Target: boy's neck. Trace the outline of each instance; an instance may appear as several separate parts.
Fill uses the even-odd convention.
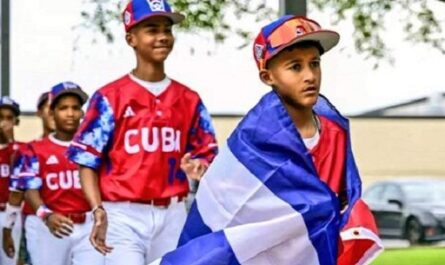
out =
[[[56,130],[54,134],[54,137],[58,140],[66,142],[71,141],[74,137],[74,133],[67,133],[60,131]]]
[[[9,144],[9,143],[14,142],[14,137],[9,138],[6,136],[0,135],[0,145],[4,145]]]
[[[309,138],[313,137],[316,133],[318,129],[316,124],[315,115],[313,112],[312,108],[301,108],[303,109],[296,108],[292,106],[289,106],[285,104],[287,110],[293,122],[300,134],[302,138]]]
[[[132,74],[137,78],[145,81],[154,82],[162,81],[166,76],[164,70],[164,64],[162,63],[145,62],[138,60],[138,62],[136,67],[133,71],[132,69]]]

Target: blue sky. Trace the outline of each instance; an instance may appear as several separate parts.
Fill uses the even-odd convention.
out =
[[[134,66],[134,57],[130,48],[124,43],[123,26],[116,26],[117,42],[111,45],[101,41],[96,44],[91,44],[91,33],[87,31],[76,31],[72,28],[79,23],[82,1],[36,0],[13,0],[11,4],[11,86],[12,96],[21,103],[23,110],[34,111],[36,100],[39,94],[59,82],[69,80],[79,83],[91,94],[99,87],[129,72]],[[387,31],[384,36],[389,46],[394,49],[392,54],[396,60],[394,67],[383,62],[380,68],[373,70],[373,63],[356,54],[353,48],[352,36],[352,27],[346,23],[332,26],[327,15],[310,11],[308,16],[320,22],[321,26],[339,31],[342,37],[339,45],[322,57],[323,80],[322,91],[343,113],[352,114],[422,96],[445,91],[445,79],[443,73],[444,55],[424,45],[413,46],[409,43],[402,41],[403,37],[400,32],[400,24],[395,16],[389,16],[387,23]],[[167,74],[199,92],[211,113],[238,114],[247,112],[269,88],[265,86],[259,81],[250,46],[242,51],[235,48],[240,43],[233,38],[222,45],[215,45],[210,38],[192,34],[178,33],[174,50],[167,62]],[[236,23],[243,23],[249,29],[256,33],[265,22],[257,23],[247,20]],[[439,17],[445,17],[445,4],[431,3]],[[73,44],[80,34],[78,49],[74,52]],[[194,54],[189,53],[191,48],[195,50]]]

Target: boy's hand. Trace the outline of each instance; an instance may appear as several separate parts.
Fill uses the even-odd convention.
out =
[[[47,219],[46,224],[52,234],[58,238],[62,238],[64,236],[68,236],[72,233],[73,229],[73,224],[72,220],[60,214],[56,213],[53,213],[49,215]]]
[[[203,160],[199,159],[191,159],[191,153],[186,153],[181,160],[181,164],[180,166],[182,170],[186,173],[187,177],[191,180],[195,180],[199,181],[202,177],[208,167]]]
[[[14,241],[13,243],[12,233],[12,229],[4,227],[3,230],[3,239],[2,237],[3,243],[3,250],[5,253],[9,258],[13,258],[15,254]]]
[[[107,255],[106,254],[111,252],[113,248],[109,246],[107,246],[105,242],[106,238],[107,228],[108,224],[107,217],[105,210],[102,209],[98,209],[93,212],[94,222],[92,231],[90,235],[90,241],[94,248],[103,255]]]

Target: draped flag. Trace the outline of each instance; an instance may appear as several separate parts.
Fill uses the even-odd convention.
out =
[[[361,184],[350,146],[348,121],[321,95],[314,109],[318,115],[323,116],[335,122],[347,132],[345,182],[349,207],[341,214],[339,199],[318,176],[313,161],[292,121],[277,95],[272,91],[264,96],[256,106],[248,113],[229,138],[227,143],[208,170],[201,183],[195,200],[180,238],[178,248],[151,264],[174,265],[317,265],[347,264],[351,261],[364,265],[382,249],[377,235],[371,237],[363,231],[376,233],[376,230],[361,228],[361,218],[353,218],[354,214],[370,213],[366,207],[361,207],[360,211],[351,210],[357,205],[364,205],[360,200]],[[340,243],[340,231],[347,224],[349,229],[342,235],[346,240],[344,244]],[[356,242],[362,243],[359,248],[354,248]],[[378,242],[373,244],[367,242]]]

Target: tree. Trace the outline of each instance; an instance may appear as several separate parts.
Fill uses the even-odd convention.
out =
[[[442,33],[442,27],[433,10],[429,5],[432,1],[445,5],[445,0],[328,0],[308,0],[309,9],[314,8],[324,12],[333,18],[334,23],[345,21],[351,22],[355,28],[353,36],[356,50],[367,58],[374,59],[378,62],[382,59],[393,61],[387,46],[383,40],[382,35],[385,29],[385,18],[397,10],[402,24],[405,38],[412,43],[421,43],[428,44],[445,55],[445,39]],[[257,21],[268,21],[277,16],[276,12],[265,4],[267,0],[169,0],[175,10],[186,15],[186,19],[180,26],[181,30],[190,31],[198,29],[212,33],[214,39],[217,43],[221,43],[229,36],[235,34],[244,40],[240,47],[246,46],[252,40],[252,33],[245,30],[227,21],[229,15],[234,14],[237,19],[246,16],[251,16]],[[120,21],[120,12],[127,1],[119,0],[88,0],[82,13],[83,22],[81,26],[100,33],[109,42],[114,42],[114,37],[110,27],[110,22]]]

